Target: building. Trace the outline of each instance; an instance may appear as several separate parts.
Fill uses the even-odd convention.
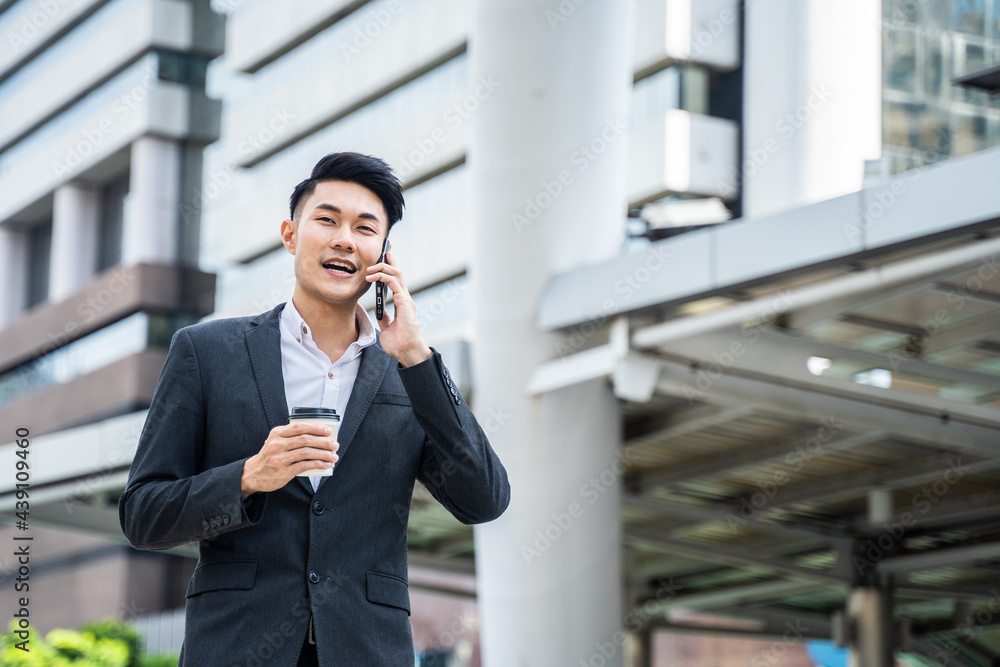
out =
[[[170,335],[198,319],[261,312],[289,298],[295,278],[277,232],[291,188],[327,151],[356,150],[386,157],[403,179],[408,207],[393,237],[428,340],[441,351],[512,475],[515,498],[504,518],[471,531],[417,489],[410,525],[412,619],[418,648],[462,664],[681,664],[707,664],[705,633],[756,641],[733,650],[745,663],[807,665],[807,640],[838,640],[870,665],[889,665],[892,650],[976,666],[1000,655],[991,589],[997,582],[998,405],[996,245],[1000,107],[988,94],[952,84],[952,78],[1000,61],[1000,0],[666,0],[469,3],[458,0],[222,0],[0,1],[0,110],[0,228],[2,235],[0,422],[6,434],[27,423],[33,440],[32,527],[39,535],[38,586],[80,590],[78,607],[35,600],[54,625],[90,613],[139,616],[178,608],[192,563],[181,554],[143,556],[104,541],[42,530],[77,529],[120,540],[114,509]],[[15,483],[2,482],[0,500],[14,522]],[[0,457],[13,470],[17,446],[7,444]]]

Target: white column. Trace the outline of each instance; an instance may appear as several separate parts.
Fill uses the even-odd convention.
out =
[[[550,274],[618,254],[626,211],[627,123],[632,73],[632,2],[555,3],[543,0],[477,1],[470,40],[473,86],[484,94],[471,118],[470,170],[474,248],[469,270],[474,300],[476,407],[510,476],[513,497],[506,513],[499,520],[476,528],[477,589],[485,667],[549,667],[553,665],[622,665],[623,648],[620,498],[620,412],[607,381],[597,380],[531,398],[524,390],[537,364],[557,357],[565,336],[539,334],[536,325],[538,298]]]
[[[5,327],[19,316],[25,306],[27,298],[27,268],[28,246],[27,234],[18,230],[0,227],[0,328]]]
[[[123,227],[123,263],[130,265],[141,262],[162,263],[174,263],[178,253],[178,241],[180,213],[180,187],[182,163],[182,149],[177,141],[148,136],[135,140],[131,147],[130,186]]]
[[[742,175],[744,216],[759,216],[858,191],[863,183],[865,161],[881,156],[881,3],[873,0],[844,0],[834,3],[823,0],[772,0],[745,3],[744,110],[744,155],[737,182]]]
[[[86,283],[94,273],[97,261],[99,226],[99,191],[80,184],[70,183],[59,187],[54,193],[51,254],[49,277],[49,297],[51,301],[58,301],[74,293]]]

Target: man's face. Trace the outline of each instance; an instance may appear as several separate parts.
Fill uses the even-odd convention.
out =
[[[297,221],[284,220],[281,227],[283,243],[295,257],[294,263],[297,285],[313,298],[332,304],[355,303],[371,286],[365,279],[367,267],[379,263],[382,245],[387,232],[387,217],[380,199],[370,190],[355,183],[340,181],[322,181],[316,185],[314,192],[301,203]]]

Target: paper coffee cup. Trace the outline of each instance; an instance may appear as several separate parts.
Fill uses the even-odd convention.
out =
[[[306,423],[317,424],[330,427],[332,431],[332,436],[336,440],[339,428],[340,418],[335,409],[319,407],[294,407],[289,417],[289,423]],[[332,476],[333,468],[325,468],[311,469],[297,475],[305,477],[320,476]]]

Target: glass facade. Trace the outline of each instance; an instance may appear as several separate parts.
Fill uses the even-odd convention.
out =
[[[0,405],[23,397],[46,387],[65,382],[99,369],[128,356],[151,347],[168,347],[173,334],[181,328],[199,322],[198,316],[181,314],[169,315],[154,315],[141,312],[132,315],[0,375]]]
[[[694,113],[707,114],[709,107],[709,71],[705,68],[692,65],[674,65],[634,83],[632,97],[632,126],[636,127],[662,117],[668,109],[681,109]]]
[[[1000,0],[883,0],[883,172],[896,173],[1000,144],[1000,100],[991,100],[987,93],[952,84],[951,78],[1000,63]]]

